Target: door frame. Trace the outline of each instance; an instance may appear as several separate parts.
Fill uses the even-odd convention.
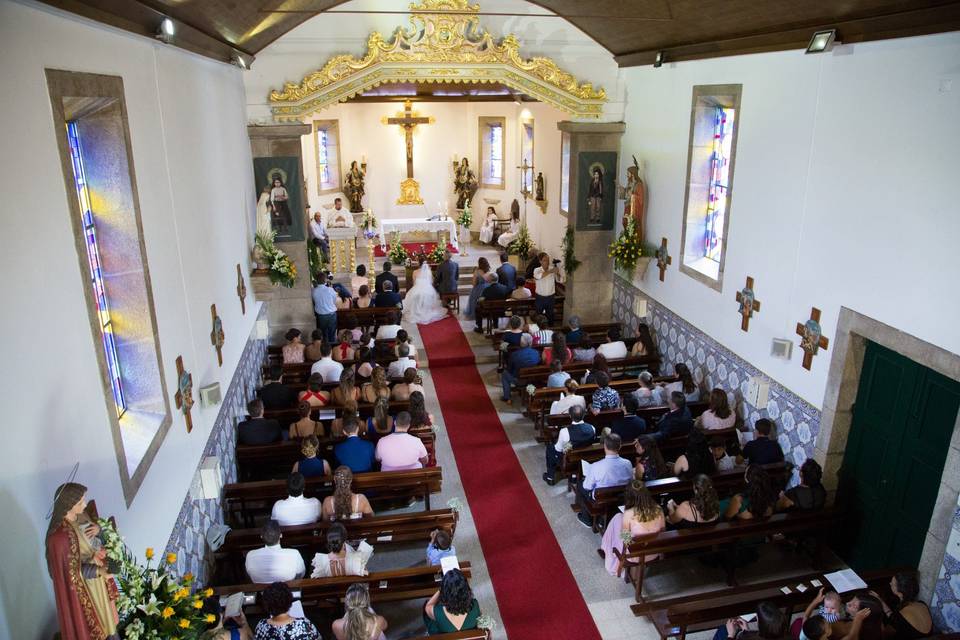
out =
[[[820,428],[815,445],[815,458],[823,465],[825,485],[833,498],[837,487],[837,472],[842,464],[852,421],[852,411],[858,391],[867,341],[876,343],[947,377],[960,381],[960,355],[952,353],[845,307],[841,306],[822,406]],[[936,501],[919,564],[921,594],[928,601],[933,592],[945,554],[960,496],[960,415],[954,429]]]

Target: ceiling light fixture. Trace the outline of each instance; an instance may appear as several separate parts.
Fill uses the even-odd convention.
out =
[[[665,56],[663,51],[658,51],[655,56],[653,67],[657,68],[661,67],[664,61]]]
[[[159,39],[165,43],[168,43],[175,33],[176,28],[174,23],[169,17],[164,17],[159,24],[155,33],[156,38]]]
[[[806,54],[822,53],[830,50],[835,42],[839,42],[836,29],[820,31],[814,33],[806,50]]]

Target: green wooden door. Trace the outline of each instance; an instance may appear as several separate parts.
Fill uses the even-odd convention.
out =
[[[851,566],[859,571],[895,566],[917,566],[938,492],[945,461],[960,404],[960,384],[881,346],[868,342],[849,436],[840,477],[838,502],[852,511],[853,519],[838,549]]]

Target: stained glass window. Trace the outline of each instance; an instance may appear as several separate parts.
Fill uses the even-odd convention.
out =
[[[330,183],[330,175],[328,155],[328,144],[329,138],[327,130],[321,129],[317,131],[318,159],[318,163],[319,179],[321,184],[325,185]]]
[[[488,132],[489,157],[488,155],[489,170],[488,174],[492,182],[502,182],[503,178],[503,128],[501,124],[497,123],[489,125]]]
[[[505,188],[505,168],[504,164],[505,156],[505,118],[499,117],[480,117],[478,126],[479,160],[481,188],[490,188],[501,189]]]
[[[337,120],[314,120],[313,125],[313,132],[314,136],[318,194],[322,195],[333,192],[340,191],[339,129]]]
[[[705,218],[704,247],[704,256],[716,262],[720,261],[723,246],[722,237],[728,200],[729,170],[734,126],[735,110],[717,106],[714,111],[714,125],[710,166],[710,178],[707,205],[707,214]]]
[[[84,171],[82,149],[76,122],[67,122],[67,135],[77,196],[81,213],[83,230],[87,254],[91,287],[97,310],[98,323],[101,331],[101,337],[115,405],[118,417],[122,417],[127,408],[121,382],[116,343],[103,276],[99,250],[96,233],[96,222],[91,208],[89,190]]]

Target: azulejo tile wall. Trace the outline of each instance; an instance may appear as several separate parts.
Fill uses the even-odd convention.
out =
[[[671,374],[677,361],[686,363],[704,393],[717,386],[727,391],[731,405],[749,426],[762,417],[770,418],[776,425],[776,436],[787,458],[798,466],[813,455],[814,445],[820,426],[820,411],[810,404],[781,385],[771,380],[768,404],[765,409],[756,409],[745,400],[751,376],[765,377],[759,370],[665,307],[642,293],[619,277],[614,278],[613,317],[622,323],[628,336],[634,332],[639,322],[646,321],[663,360],[662,373]],[[637,298],[647,299],[647,318],[641,319],[633,312]]]
[[[931,600],[931,607],[934,623],[940,631],[960,631],[960,500],[957,505],[952,522],[952,526],[946,548],[943,563],[940,569]]]
[[[261,381],[260,371],[267,352],[267,340],[256,340],[252,332],[246,344],[231,382],[223,398],[219,413],[207,442],[201,460],[212,455],[219,459],[223,474],[223,484],[235,482],[237,478],[235,460],[236,438],[236,424],[246,417],[246,404],[253,396]],[[220,524],[224,522],[221,499],[193,500],[188,492],[185,498],[165,550],[177,554],[177,572],[181,575],[191,571],[200,585],[204,583],[208,573],[205,535],[209,527],[215,523]],[[267,305],[263,304],[257,320],[265,320],[267,316]]]

